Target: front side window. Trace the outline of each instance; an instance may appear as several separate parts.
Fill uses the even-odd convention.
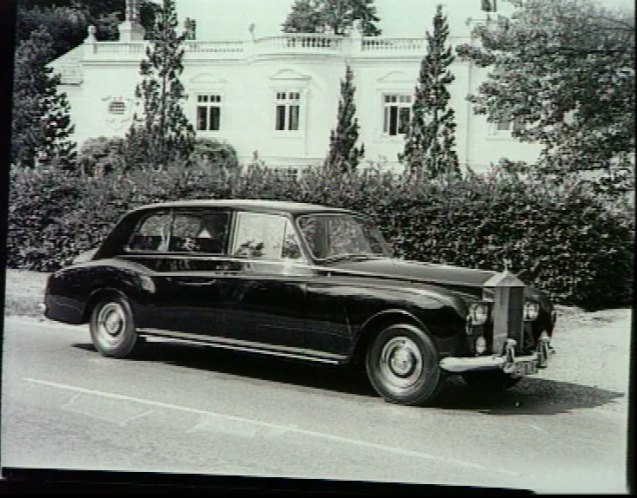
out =
[[[297,237],[291,222],[283,216],[260,213],[238,212],[237,218],[236,234],[231,253],[232,255],[254,259],[283,260],[295,260],[302,259],[302,255]]]
[[[308,215],[299,218],[298,223],[301,233],[314,257],[322,260],[350,256],[371,256],[386,257],[390,256],[391,252],[375,224],[367,219],[348,214]]]
[[[220,131],[221,110],[222,96],[217,94],[197,95],[196,121],[197,125],[197,131]]]
[[[275,130],[280,131],[295,131],[299,130],[300,120],[301,93],[297,91],[283,91],[276,93],[275,122]]]
[[[405,134],[410,121],[412,96],[407,94],[387,94],[383,96],[383,133],[389,136],[393,136]]]

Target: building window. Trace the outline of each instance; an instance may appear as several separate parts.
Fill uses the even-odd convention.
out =
[[[412,99],[411,95],[405,94],[386,94],[383,99],[384,110],[383,131],[384,134],[390,136],[405,134],[410,120],[411,112],[411,103]]]
[[[126,106],[124,102],[120,100],[115,100],[111,102],[110,102],[108,106],[108,110],[109,114],[116,115],[124,115],[126,110]]]
[[[517,117],[512,120],[505,120],[499,121],[495,123],[495,129],[496,133],[499,133],[509,131],[518,131],[523,130],[525,126],[524,122],[522,118]]]
[[[294,180],[298,179],[299,173],[298,169],[289,167],[282,167],[280,168],[274,168],[273,171],[275,175],[282,179],[289,180]]]
[[[277,92],[276,99],[275,129],[278,131],[294,131],[299,130],[300,112],[300,92],[296,91],[291,91],[287,92]]]
[[[196,119],[197,127],[197,131],[220,131],[221,100],[221,95],[197,95],[197,114]]]

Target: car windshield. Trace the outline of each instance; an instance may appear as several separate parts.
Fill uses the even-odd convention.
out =
[[[375,224],[369,219],[349,214],[317,214],[315,215],[305,215],[298,218],[298,225],[302,235],[315,259],[326,260],[383,257],[391,257],[391,251]]]

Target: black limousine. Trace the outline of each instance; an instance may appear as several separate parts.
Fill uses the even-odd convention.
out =
[[[548,363],[556,314],[546,294],[523,283],[515,274],[396,259],[372,219],[357,212],[311,204],[253,200],[191,200],[148,205],[127,213],[98,248],[83,254],[70,265],[49,276],[44,299],[45,317],[70,324],[88,323],[95,348],[107,357],[125,358],[143,345],[143,336],[170,338],[225,348],[326,363],[364,365],[373,388],[388,401],[403,404],[425,404],[436,396],[446,374],[461,374],[467,383],[481,389],[506,389]]]

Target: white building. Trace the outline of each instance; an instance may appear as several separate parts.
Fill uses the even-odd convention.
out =
[[[330,131],[335,126],[340,87],[347,63],[353,68],[360,141],[365,145],[365,162],[397,167],[397,155],[403,148],[402,125],[407,118],[422,58],[426,50],[425,30],[430,30],[437,2],[426,0],[376,0],[383,36],[364,38],[356,28],[347,37],[328,34],[288,35],[279,29],[293,0],[176,0],[181,25],[188,18],[197,20],[196,39],[185,43],[184,71],[181,78],[188,95],[185,110],[200,136],[224,140],[235,147],[242,161],[249,161],[255,151],[268,164],[279,167],[317,164],[327,155]],[[52,66],[62,74],[61,90],[67,93],[76,130],[74,139],[80,144],[88,138],[102,136],[123,136],[130,125],[135,108],[134,90],[139,78],[139,65],[144,53],[143,29],[135,23],[135,13],[129,12],[126,21],[120,25],[120,40],[115,42],[97,42],[92,29],[84,43],[53,62]],[[510,136],[510,123],[489,124],[483,116],[474,116],[466,98],[485,77],[486,71],[468,62],[456,60],[451,69],[456,78],[450,89],[457,122],[457,150],[461,163],[480,171],[503,157],[516,160],[535,160],[540,146],[519,143]],[[441,2],[450,22],[450,45],[476,41],[470,37],[472,25],[485,19],[480,0],[448,0]]]

